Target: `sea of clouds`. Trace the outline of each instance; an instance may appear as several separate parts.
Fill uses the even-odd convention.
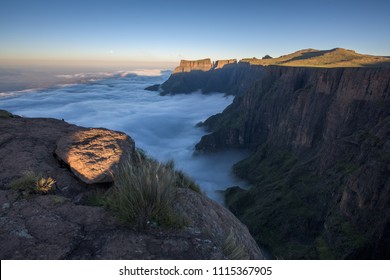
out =
[[[12,92],[3,92],[0,98],[0,108],[7,110],[15,114],[30,117],[50,117],[63,119],[67,122],[87,127],[102,127],[125,132],[135,140],[136,146],[146,151],[151,156],[161,161],[174,160],[176,168],[184,171],[199,184],[204,192],[210,197],[218,202],[222,202],[222,195],[220,191],[235,185],[245,186],[244,182],[240,181],[232,175],[231,168],[234,163],[246,156],[243,151],[233,151],[204,155],[194,155],[194,146],[206,132],[201,128],[196,127],[196,124],[221,111],[232,102],[233,97],[219,93],[204,95],[199,92],[190,94],[182,94],[171,96],[160,96],[158,92],[152,92],[144,90],[146,86],[164,82],[169,76],[170,72],[153,69],[142,69],[129,71],[92,73],[81,73],[61,75],[57,75],[64,79],[68,79],[70,83],[83,79],[81,83],[62,85],[41,89]]]

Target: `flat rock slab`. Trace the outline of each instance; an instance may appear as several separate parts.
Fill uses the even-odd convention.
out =
[[[127,134],[100,128],[91,128],[83,130],[69,133],[59,138],[55,152],[57,156],[69,166],[71,170],[79,179],[88,184],[113,182],[113,176],[119,164],[133,155],[135,150],[135,145],[133,140]]]
[[[66,198],[55,195],[33,196],[27,199],[21,198],[14,190],[0,190],[0,259],[42,259],[46,260],[57,259],[125,259],[129,260],[136,259],[224,259],[223,251],[201,234],[197,234],[184,230],[164,230],[160,229],[138,232],[124,226],[104,208],[84,205],[77,205]]]

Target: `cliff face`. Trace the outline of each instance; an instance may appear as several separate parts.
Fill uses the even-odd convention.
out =
[[[192,60],[182,60],[180,61],[180,65],[174,69],[173,74],[178,73],[194,71],[207,71],[213,68],[213,64],[209,58],[205,58],[207,59],[196,60],[190,61]]]
[[[214,64],[213,68],[216,69],[220,69],[224,67],[226,65],[232,64],[236,64],[237,62],[237,60],[235,59],[229,59],[227,60],[217,60]]]
[[[230,209],[248,226],[258,242],[269,248],[274,255],[287,258],[389,258],[390,184],[390,69],[380,68],[297,68],[271,66],[262,68],[262,73],[246,93],[236,97],[233,103],[221,114],[209,118],[204,124],[213,132],[203,137],[196,149],[202,151],[211,151],[227,148],[250,148],[253,152],[251,156],[235,165],[235,172],[253,183],[255,187],[248,191],[235,188],[227,192],[226,201]]]
[[[226,65],[232,64],[236,64],[238,60],[234,59],[218,60],[212,63],[211,59],[207,58],[206,59],[196,60],[182,60],[180,61],[180,65],[174,69],[173,74],[186,72],[197,71],[208,71],[210,70],[223,68]]]
[[[162,95],[182,93],[189,93],[200,90],[204,93],[215,92],[222,92],[234,95],[238,95],[247,91],[252,83],[258,79],[262,74],[263,68],[255,65],[251,65],[248,63],[239,63],[234,59],[229,60],[221,60],[217,61],[207,70],[199,69],[198,61],[190,62],[194,64],[193,68],[189,62],[182,63],[175,70],[168,80],[161,85]],[[204,69],[209,67],[209,60],[207,60],[207,65]]]

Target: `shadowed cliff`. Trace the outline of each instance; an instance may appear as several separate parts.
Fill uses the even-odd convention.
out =
[[[160,86],[156,85],[146,89],[155,91],[160,90],[163,95],[169,94],[188,93],[200,90],[204,93],[215,92],[222,92],[233,95],[239,95],[247,92],[252,84],[261,77],[264,68],[260,66],[270,66],[274,65],[283,66],[329,68],[352,67],[390,67],[390,58],[388,57],[359,54],[352,50],[348,50],[339,48],[328,50],[322,50],[308,49],[302,50],[276,58],[271,58],[268,56],[262,59],[252,58],[246,58],[241,60],[237,63],[236,59],[222,60],[218,60],[213,63],[209,58],[205,59],[191,61],[183,59],[178,67],[176,67],[169,79]]]
[[[250,85],[256,80],[258,79],[262,72],[262,68],[245,62],[236,63],[236,60],[220,60],[215,62],[212,67],[203,67],[203,60],[201,60],[202,64],[200,65],[196,64],[191,68],[186,61],[181,61],[181,65],[177,67],[167,81],[161,85],[161,95],[184,93],[189,93],[200,90],[204,93],[215,92],[222,92],[233,95],[238,95],[248,90]],[[158,88],[148,88],[151,90],[155,90]],[[204,70],[198,70],[202,68]]]
[[[390,257],[389,227],[390,215],[389,201],[390,195],[390,68],[315,68],[270,66],[262,68],[262,74],[246,93],[236,97],[233,103],[222,113],[209,118],[205,123],[211,133],[204,136],[196,146],[197,151],[212,151],[231,148],[248,148],[252,150],[252,155],[234,166],[235,173],[253,183],[254,187],[246,191],[235,187],[226,192],[226,204],[248,226],[258,242],[269,248],[274,255],[285,258],[312,258],[333,259],[352,258],[377,259]]]

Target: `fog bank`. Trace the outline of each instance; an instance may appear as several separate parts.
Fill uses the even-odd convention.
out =
[[[219,93],[204,96],[200,93],[195,93],[188,95],[162,96],[155,92],[144,91],[145,87],[157,83],[161,83],[168,78],[169,72],[161,72],[155,69],[133,71],[91,74],[83,73],[61,74],[63,79],[83,78],[84,83],[20,92],[6,92],[0,98],[0,108],[8,110],[15,114],[30,117],[50,117],[64,119],[68,122],[87,127],[104,127],[125,132],[135,140],[136,146],[146,151],[151,156],[161,161],[174,160],[176,168],[184,171],[197,182],[208,196],[220,202],[222,197],[219,191],[231,186],[244,184],[231,175],[231,165],[244,157],[244,152],[233,151],[209,155],[193,155],[194,146],[205,132],[202,128],[194,127],[198,122],[203,121],[208,117],[221,111],[232,102],[233,97],[227,97]]]

